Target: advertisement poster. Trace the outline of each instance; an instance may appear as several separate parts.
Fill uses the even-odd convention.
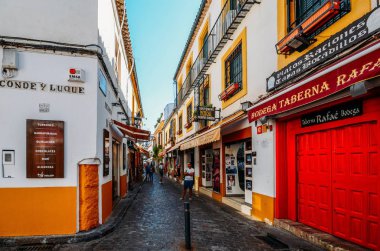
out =
[[[246,180],[246,189],[252,191],[252,181],[250,180]]]
[[[245,144],[244,142],[235,144],[226,145],[225,149],[226,171],[226,193],[232,195],[240,195],[244,194],[245,186],[245,156],[244,152]]]
[[[213,189],[214,191],[219,193],[220,191],[220,151],[219,149],[215,149],[213,153],[213,168],[212,175]]]

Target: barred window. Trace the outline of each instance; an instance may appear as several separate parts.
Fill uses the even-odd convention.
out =
[[[187,107],[187,123],[191,123],[193,112],[192,107],[192,103],[190,103]]]
[[[311,16],[322,7],[330,0],[287,0],[288,32],[289,32],[296,28],[300,24]],[[350,12],[351,8],[350,0],[340,0],[339,2],[340,10],[338,14],[328,20],[324,25],[320,27],[309,36],[314,37],[330,26],[349,12]]]
[[[240,43],[227,59],[225,62],[225,88],[226,88],[231,84],[235,83],[239,83],[240,87],[242,84],[242,44]]]
[[[181,132],[182,130],[182,125],[183,127],[182,122],[183,124],[182,119],[182,113],[179,117],[178,121],[179,129]]]
[[[301,23],[302,21],[306,19],[323,5],[326,1],[327,0],[296,0],[296,16],[297,24]]]

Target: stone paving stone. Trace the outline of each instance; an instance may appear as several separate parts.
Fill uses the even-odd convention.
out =
[[[56,245],[53,250],[71,251],[76,250],[185,250],[184,233],[184,202],[179,200],[181,187],[166,179],[164,184],[159,184],[157,177],[153,183],[145,183],[141,191],[115,231],[102,238],[84,243]],[[232,209],[220,203],[205,197],[200,196],[194,198],[190,205],[192,226],[191,234],[193,250],[274,250],[271,246],[259,239],[254,236],[263,236],[273,228],[263,223],[251,220]],[[283,242],[284,237],[289,248],[281,250],[320,250],[320,249],[290,234],[281,232]]]

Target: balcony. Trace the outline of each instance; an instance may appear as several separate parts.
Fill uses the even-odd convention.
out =
[[[326,0],[323,4],[317,1],[305,11],[305,13],[289,24],[289,31],[287,35],[276,44],[276,49],[278,54],[288,55],[296,51],[301,51],[308,47],[312,43],[316,41],[314,37],[350,11],[350,0]]]
[[[178,108],[183,102],[190,93],[192,89],[196,86],[198,82],[202,80],[203,76],[209,68],[225,45],[248,13],[253,5],[261,2],[256,0],[227,0],[220,13],[210,32],[205,40],[206,41],[194,62],[189,73],[186,78],[180,90],[178,91],[176,100]]]

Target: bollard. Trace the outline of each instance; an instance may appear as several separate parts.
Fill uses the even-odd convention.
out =
[[[185,237],[186,249],[191,249],[191,245],[190,228],[190,203],[188,202],[184,202],[185,216]]]

